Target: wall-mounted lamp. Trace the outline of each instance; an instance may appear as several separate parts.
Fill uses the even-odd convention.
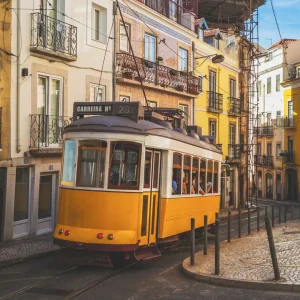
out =
[[[222,63],[225,59],[225,57],[223,55],[219,54],[211,54],[213,55],[204,56],[195,58],[196,62],[196,66],[200,67],[208,58],[213,56],[212,61],[214,63]],[[205,59],[200,65],[197,61],[197,60],[201,59],[205,58]]]
[[[28,75],[28,68],[22,68],[21,75],[23,77],[27,77]]]

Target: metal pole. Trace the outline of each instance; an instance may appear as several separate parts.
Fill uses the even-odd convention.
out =
[[[275,225],[275,210],[273,204],[272,206],[272,227],[276,226]]]
[[[241,209],[239,209],[238,224],[238,238],[241,238]]]
[[[279,224],[281,224],[281,205],[278,206],[279,214]]]
[[[269,217],[268,216],[268,208],[269,207],[265,206],[265,218]]]
[[[195,261],[195,220],[193,217],[191,220],[191,255],[190,262],[192,266],[194,265]]]
[[[117,7],[115,0],[113,3],[113,12],[114,28],[113,47],[113,68],[112,72],[113,76],[112,85],[112,101],[116,101],[116,60],[117,42],[117,36],[116,23]]]
[[[270,221],[268,217],[265,218],[265,223],[267,231],[269,245],[272,262],[275,278],[275,280],[279,280],[280,278],[280,273],[277,258],[275,245],[272,232],[272,229],[270,225]]]
[[[284,209],[284,223],[288,222],[287,221],[287,207],[285,204]]]
[[[249,207],[248,209],[248,235],[250,235],[251,231],[251,212]]]
[[[219,275],[220,269],[220,240],[219,223],[220,223],[219,219],[216,219],[216,226],[215,243],[215,275]]]
[[[207,255],[207,229],[208,217],[206,214],[204,217],[204,255]]]
[[[260,209],[261,208],[257,207],[257,231],[260,231]]]
[[[231,212],[229,209],[228,214],[228,243],[232,242],[231,241]]]

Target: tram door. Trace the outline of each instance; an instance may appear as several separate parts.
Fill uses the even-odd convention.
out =
[[[146,148],[145,157],[144,185],[143,193],[142,206],[142,212],[141,235],[141,240],[140,245],[144,245],[151,244],[156,242],[157,221],[158,215],[158,201],[159,191],[160,169],[160,152],[147,149]]]

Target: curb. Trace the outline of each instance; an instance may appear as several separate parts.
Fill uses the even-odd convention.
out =
[[[225,278],[213,275],[203,274],[198,274],[191,271],[186,268],[185,265],[190,258],[186,258],[181,264],[183,273],[189,277],[196,280],[204,283],[229,287],[248,289],[263,290],[274,291],[291,292],[300,293],[300,284],[283,283],[273,282],[267,282],[251,281],[232,279]]]
[[[11,260],[0,262],[0,269],[2,269],[16,265],[21,263],[35,259],[44,257],[49,256],[61,251],[61,249],[55,249],[57,250],[53,250],[46,252],[39,253],[31,255],[24,257],[18,258]]]

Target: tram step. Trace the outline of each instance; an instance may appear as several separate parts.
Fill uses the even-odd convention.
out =
[[[144,261],[149,260],[158,257],[162,256],[156,245],[147,247],[137,249],[134,254],[136,259],[136,260],[140,261]]]

